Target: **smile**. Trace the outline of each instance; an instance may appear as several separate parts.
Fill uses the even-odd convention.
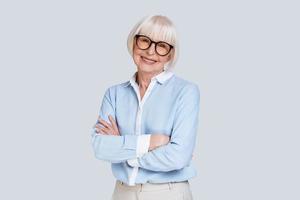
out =
[[[149,64],[153,64],[157,62],[157,61],[145,58],[146,57],[141,56],[142,60],[146,63]]]

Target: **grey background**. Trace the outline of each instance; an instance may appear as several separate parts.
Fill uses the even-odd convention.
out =
[[[300,63],[299,18],[299,3],[290,0],[280,1],[255,0],[247,1],[127,1],[68,1],[64,0],[38,1],[0,1],[0,85],[1,89],[0,118],[0,154],[1,158],[0,173],[0,199],[68,199],[77,200],[110,199],[115,180],[111,173],[109,164],[94,158],[90,144],[90,130],[96,119],[104,90],[113,84],[120,83],[129,79],[136,68],[126,49],[127,36],[133,25],[145,15],[153,13],[168,15],[178,28],[181,52],[175,73],[198,84],[201,92],[200,122],[194,161],[198,169],[198,176],[190,181],[195,199],[208,200],[231,200],[300,199],[299,146],[299,71]]]

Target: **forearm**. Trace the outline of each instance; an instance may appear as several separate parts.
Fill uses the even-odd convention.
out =
[[[141,157],[136,159],[129,160],[128,164],[132,166],[137,166],[148,170],[157,171],[168,171],[177,170],[189,165],[190,160],[191,160],[195,145],[198,126],[199,104],[200,100],[200,96],[199,91],[197,87],[188,87],[184,93],[184,95],[181,99],[177,110],[177,114],[175,118],[174,124],[171,135],[171,139],[169,143],[145,154]]]
[[[92,131],[92,145],[95,157],[98,159],[114,163],[123,162],[127,160],[139,157],[143,154],[148,151],[147,142],[149,136],[145,135],[127,135],[121,136],[105,135],[96,133],[94,129]]]
[[[153,171],[168,171],[177,170],[189,165],[190,161],[191,161],[195,143],[193,142],[188,145],[178,145],[180,144],[173,142],[171,142],[166,145],[160,147],[146,153],[141,157],[137,158],[130,159],[126,162],[131,166],[134,167],[138,167]]]

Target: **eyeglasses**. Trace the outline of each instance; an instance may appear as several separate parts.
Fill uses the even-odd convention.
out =
[[[170,52],[173,47],[173,46],[165,42],[161,41],[155,42],[153,41],[148,37],[144,35],[135,35],[136,41],[136,45],[137,45],[139,49],[145,50],[149,48],[152,44],[153,42],[155,45],[155,50],[157,54],[161,56],[165,56]]]

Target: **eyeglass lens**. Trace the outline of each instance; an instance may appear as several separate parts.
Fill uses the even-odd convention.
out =
[[[171,48],[172,47],[168,44],[164,42],[157,42],[155,45],[155,49],[158,54],[160,55],[164,55],[168,54]],[[139,48],[144,50],[149,48],[152,43],[152,41],[148,38],[144,36],[138,36],[137,39],[137,44]]]

